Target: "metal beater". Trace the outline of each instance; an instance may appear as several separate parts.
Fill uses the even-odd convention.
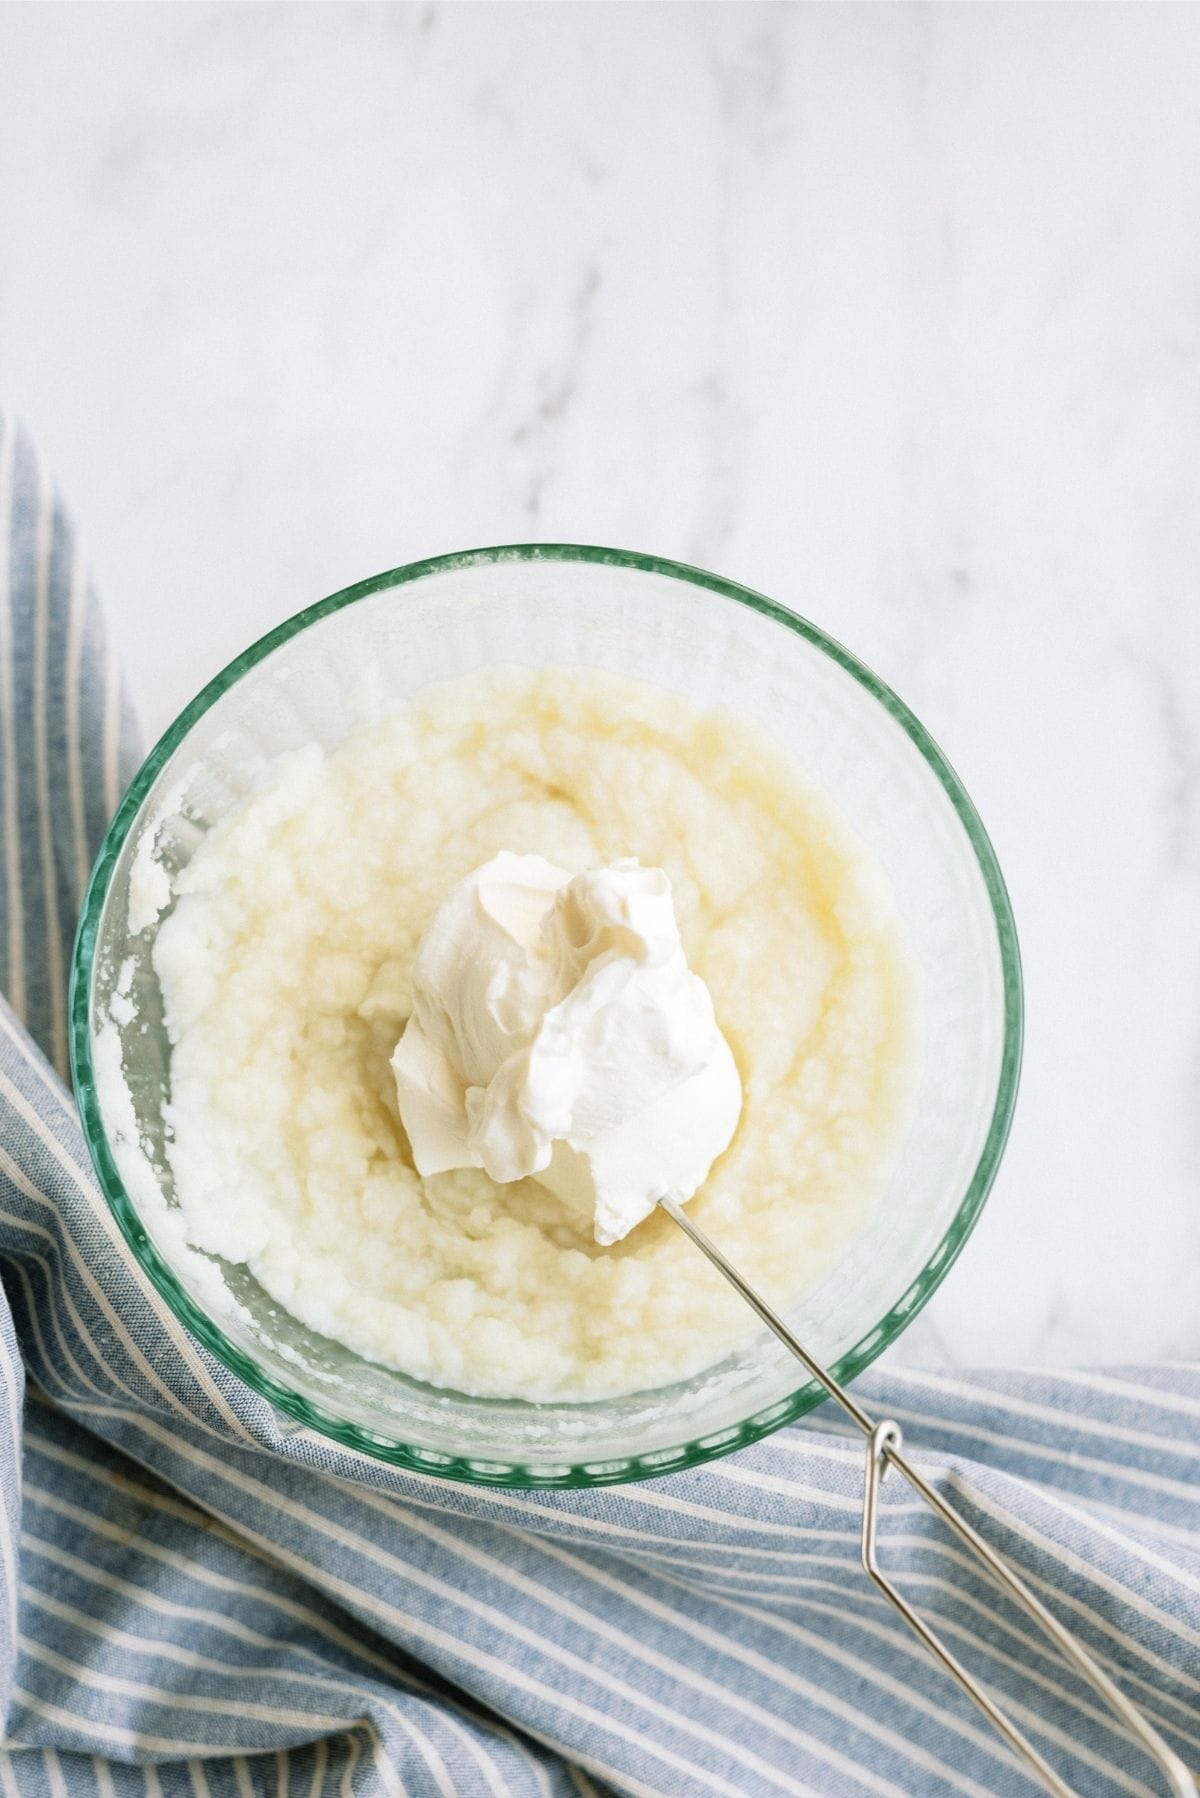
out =
[[[1090,1655],[956,1509],[923,1479],[902,1453],[902,1431],[894,1420],[873,1421],[839,1382],[803,1347],[776,1313],[731,1264],[711,1240],[673,1200],[663,1198],[659,1204],[856,1425],[867,1440],[866,1472],[860,1555],[864,1570],[934,1657],[979,1708],[1017,1756],[1055,1798],[1078,1797],[910,1605],[879,1566],[877,1551],[878,1495],[888,1467],[894,1467],[924,1501],[975,1554],[991,1578],[1028,1613],[1061,1654],[1089,1684],[1162,1771],[1175,1798],[1198,1798],[1196,1782],[1189,1769]]]

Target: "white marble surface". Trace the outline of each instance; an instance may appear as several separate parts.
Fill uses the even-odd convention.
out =
[[[82,517],[148,727],[156,731],[207,676],[261,630],[315,597],[380,568],[442,549],[537,536],[613,542],[695,559],[775,594],[849,643],[907,696],[956,762],[993,832],[1022,926],[1028,990],[1027,1072],[1011,1148],[989,1208],[961,1264],[897,1352],[929,1359],[1089,1362],[1200,1351],[1200,90],[1200,8],[379,5],[0,9],[0,398],[32,422]]]

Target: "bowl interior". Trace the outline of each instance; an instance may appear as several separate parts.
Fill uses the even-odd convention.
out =
[[[77,946],[73,1044],[78,1095],[93,1155],[117,1217],[151,1276],[195,1334],[284,1412],[347,1444],[394,1461],[495,1484],[588,1484],[664,1471],[734,1447],[817,1402],[817,1389],[798,1386],[796,1363],[767,1334],[691,1381],[596,1404],[534,1404],[459,1396],[366,1362],[282,1312],[244,1269],[219,1265],[187,1248],[165,1158],[163,1112],[171,1059],[151,957],[157,921],[130,931],[130,892],[143,907],[150,851],[173,868],[184,865],[207,830],[255,784],[276,754],[316,740],[327,747],[430,683],[494,664],[594,666],[665,687],[700,705],[742,712],[794,757],[870,846],[890,877],[921,979],[923,1056],[913,1121],[882,1202],[826,1279],[787,1315],[816,1356],[851,1376],[905,1325],[950,1265],[984,1199],[1008,1128],[1019,1058],[1020,1000],[1015,938],[998,866],[968,799],[937,750],[897,698],[834,644],[772,603],[698,571],[617,552],[541,546],[451,556],[379,577],[304,613],[245,654],[198,697],[151,755],[115,820],[94,875]]]

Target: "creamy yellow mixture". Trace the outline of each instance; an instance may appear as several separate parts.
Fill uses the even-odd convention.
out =
[[[280,759],[263,785],[205,838],[183,875],[154,950],[172,1041],[170,1125],[176,1189],[196,1246],[247,1264],[269,1293],[302,1321],[372,1359],[457,1390],[534,1399],[598,1398],[669,1383],[711,1365],[755,1330],[754,1318],[667,1218],[656,1214],[614,1247],[600,1248],[533,1179],[498,1187],[480,1170],[419,1178],[400,1122],[389,1060],[410,1011],[412,962],[424,927],[450,887],[501,849],[540,854],[574,873],[630,855],[669,873],[687,962],[706,982],[743,1082],[744,1105],[733,1141],[688,1209],[774,1301],[786,1305],[826,1272],[879,1193],[906,1118],[915,1040],[910,970],[886,884],[859,842],[750,723],[698,711],[661,691],[590,671],[490,672],[432,688],[410,709],[324,753],[315,746]]]

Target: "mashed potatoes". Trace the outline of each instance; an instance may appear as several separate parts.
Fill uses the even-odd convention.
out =
[[[248,1266],[270,1294],[303,1322],[371,1359],[460,1391],[534,1399],[599,1398],[668,1383],[711,1365],[756,1328],[752,1316],[669,1220],[657,1214],[614,1247],[600,1248],[534,1180],[499,1187],[475,1169],[419,1178],[400,1122],[389,1060],[411,1009],[411,965],[423,930],[450,887],[501,849],[540,854],[574,873],[630,855],[669,874],[688,964],[706,981],[743,1081],[744,1105],[735,1136],[689,1210],[775,1303],[785,1304],[821,1277],[876,1198],[903,1128],[913,1055],[912,996],[907,962],[886,885],[860,845],[752,726],[599,672],[493,672],[448,683],[329,754],[314,746],[279,759],[264,784],[206,837],[176,884],[178,902],[161,927],[154,954],[172,1042],[169,1154],[190,1237],[197,1247]]]

